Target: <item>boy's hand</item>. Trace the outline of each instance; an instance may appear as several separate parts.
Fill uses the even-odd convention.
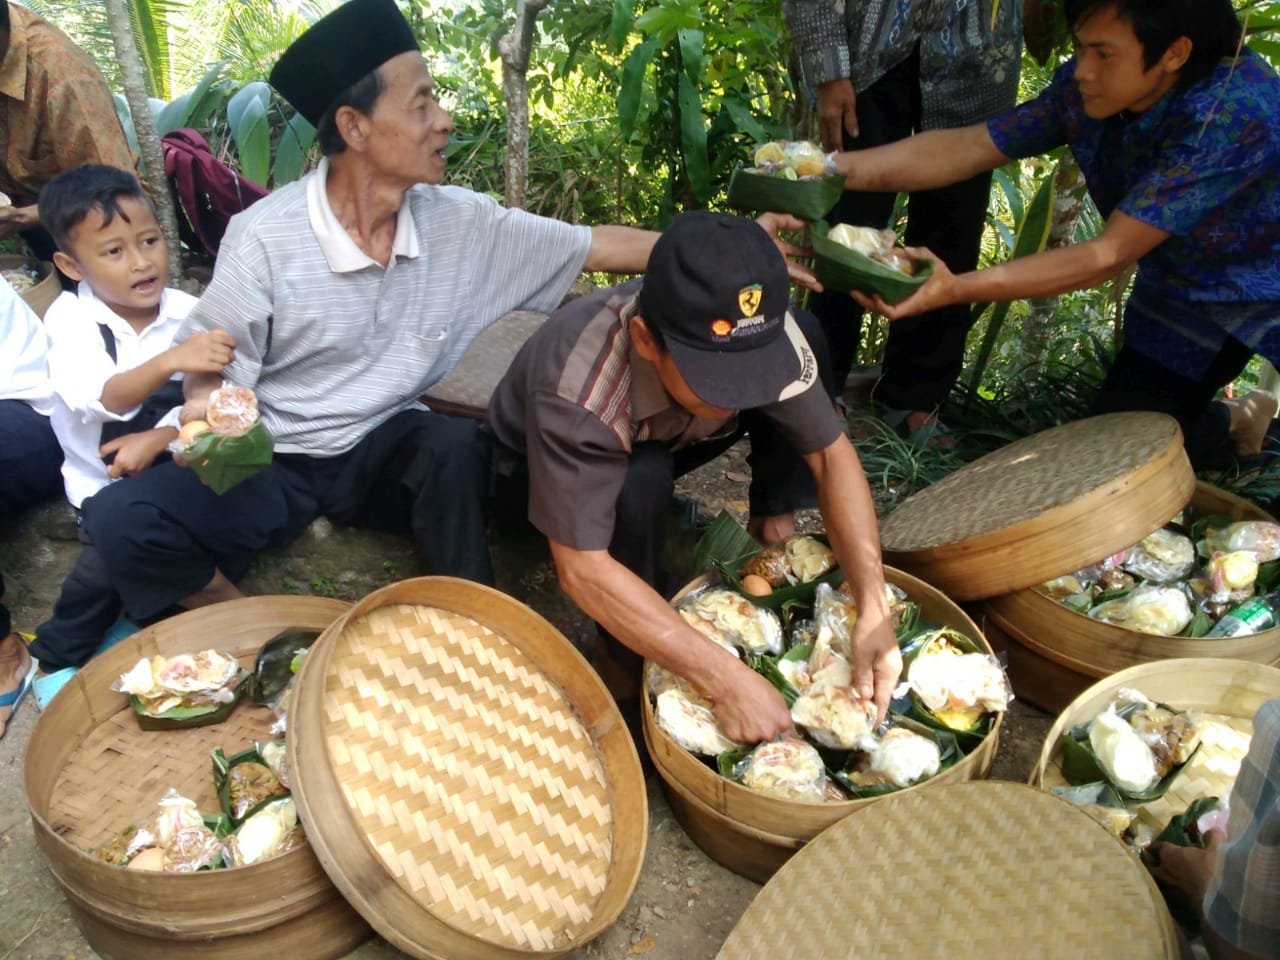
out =
[[[169,352],[175,371],[187,373],[220,373],[234,358],[235,341],[229,334],[221,330],[194,333],[183,342],[171,348]]]
[[[151,465],[157,457],[178,434],[173,428],[163,427],[126,435],[102,444],[99,451],[100,456],[108,465],[108,474],[112,479],[137,474]]]

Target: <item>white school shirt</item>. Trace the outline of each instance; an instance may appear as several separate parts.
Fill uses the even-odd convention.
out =
[[[127,421],[138,413],[140,406],[119,415],[108,410],[100,402],[105,383],[116,374],[136,367],[173,347],[180,327],[197,299],[177,289],[166,288],[162,293],[158,317],[139,334],[95,295],[86,282],[79,283],[78,293],[63,292],[46,311],[45,324],[50,337],[49,370],[56,396],[52,419],[53,429],[64,452],[63,477],[68,500],[76,507],[111,482],[106,466],[98,454],[103,423]],[[107,352],[99,326],[106,325],[115,340],[117,357],[114,363]],[[157,425],[178,427],[178,406]],[[182,373],[171,379],[182,380]]]
[[[53,408],[53,389],[48,375],[47,360],[49,345],[46,331],[40,320],[7,280],[0,278],[0,400],[21,400],[43,415],[48,416]]]

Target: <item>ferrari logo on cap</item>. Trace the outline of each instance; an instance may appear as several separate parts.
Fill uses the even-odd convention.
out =
[[[732,333],[733,325],[726,319],[720,318],[711,322],[711,331],[714,336],[719,337],[727,337]]]
[[[741,289],[738,294],[738,302],[744,317],[750,317],[755,316],[761,303],[763,296],[762,286],[758,283]]]

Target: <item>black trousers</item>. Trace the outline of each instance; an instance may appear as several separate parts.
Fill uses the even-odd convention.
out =
[[[146,621],[207,585],[218,570],[233,582],[243,576],[257,553],[289,544],[320,514],[337,521],[412,534],[431,572],[491,583],[493,575],[485,530],[491,442],[475,422],[409,409],[381,424],[347,452],[329,459],[280,453],[269,467],[221,495],[215,494],[188,470],[171,463],[158,465],[124,482],[111,485],[84,503],[84,524],[132,618]]]
[[[112,583],[109,571],[100,553],[91,545],[86,544],[61,587],[50,618],[38,627],[29,651],[39,660],[43,672],[51,672],[65,668],[82,666],[93,656],[105,633],[118,619],[122,610],[122,602]]]
[[[61,496],[65,492],[60,470],[63,460],[63,454],[52,429],[49,418],[38,413],[22,400],[0,399],[0,525],[14,520],[23,509]]]
[[[891,322],[881,376],[873,392],[877,402],[885,407],[909,410],[933,410],[944,402],[961,370],[967,333],[972,325],[969,304],[958,304]],[[909,193],[905,245],[928,247],[956,273],[972,270],[977,265],[992,176],[987,172],[943,188]],[[855,91],[859,137],[844,136],[844,148],[854,152],[901,140],[921,129],[920,69],[918,51],[866,89]],[[837,391],[842,390],[855,358],[861,330],[862,310],[845,292],[828,292],[811,297],[810,307],[820,320],[829,342]],[[887,227],[897,198],[895,193],[845,191],[829,220],[879,228]]]
[[[1164,412],[1176,418],[1182,428],[1187,455],[1196,470],[1221,469],[1233,462],[1234,452],[1229,440],[1230,413],[1226,405],[1213,399],[1219,390],[1238,376],[1253,355],[1251,347],[1229,338],[1201,379],[1193,380],[1177,374],[1127,344],[1118,353],[1100,389],[1094,409],[1097,414],[1134,410]]]

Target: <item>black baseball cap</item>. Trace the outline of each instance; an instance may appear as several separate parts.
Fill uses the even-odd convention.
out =
[[[768,405],[807,390],[818,378],[816,357],[788,310],[790,283],[784,258],[768,233],[754,220],[696,210],[677,216],[654,245],[638,296],[637,311],[646,324],[659,331],[676,366],[691,390],[704,402],[723,409],[742,410]]]
[[[417,40],[394,0],[349,0],[312,25],[284,51],[269,75],[270,84],[314,126],[344,91],[394,57],[406,52],[419,50]]]

